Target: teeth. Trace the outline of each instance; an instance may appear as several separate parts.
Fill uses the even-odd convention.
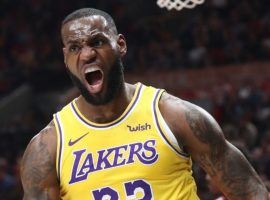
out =
[[[100,70],[97,68],[87,68],[85,71],[85,73],[89,73],[92,72]]]

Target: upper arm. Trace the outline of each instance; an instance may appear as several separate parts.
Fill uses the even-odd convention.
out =
[[[168,124],[175,134],[175,135],[179,142],[187,149],[191,156],[212,178],[225,195],[231,199],[266,199],[267,191],[256,173],[240,151],[225,139],[220,127],[210,114],[209,114],[201,108],[192,104],[166,94],[160,105],[161,111]]]
[[[23,186],[24,192],[24,199],[28,200],[32,199],[57,200],[59,199],[59,186],[56,174],[55,162],[56,146],[56,139],[55,128],[52,122],[50,124],[31,140],[24,154],[21,165],[21,178]]]

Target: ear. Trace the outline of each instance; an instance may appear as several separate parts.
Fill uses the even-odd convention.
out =
[[[63,51],[64,61],[66,68],[67,66],[66,57],[67,51],[67,50],[64,46],[62,49]]]
[[[120,35],[119,33],[117,42],[118,44],[120,54],[122,57],[126,54],[127,50],[127,47],[125,38],[121,33]]]

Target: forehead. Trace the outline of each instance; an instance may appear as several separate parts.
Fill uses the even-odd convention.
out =
[[[102,32],[109,32],[109,26],[107,20],[102,16],[98,15],[94,15],[92,16],[84,17],[77,19],[71,21],[63,25],[62,30],[62,36],[64,40],[71,38],[75,39],[77,38],[86,37],[95,33]]]

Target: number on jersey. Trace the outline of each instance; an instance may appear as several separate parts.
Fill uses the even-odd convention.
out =
[[[153,200],[152,190],[150,184],[149,184],[144,180],[134,180],[136,181],[132,181],[125,183],[124,182],[124,186],[126,197],[127,200]],[[94,197],[95,200],[119,200],[119,193],[114,189],[110,187],[105,187],[95,190],[93,190],[92,193]]]

